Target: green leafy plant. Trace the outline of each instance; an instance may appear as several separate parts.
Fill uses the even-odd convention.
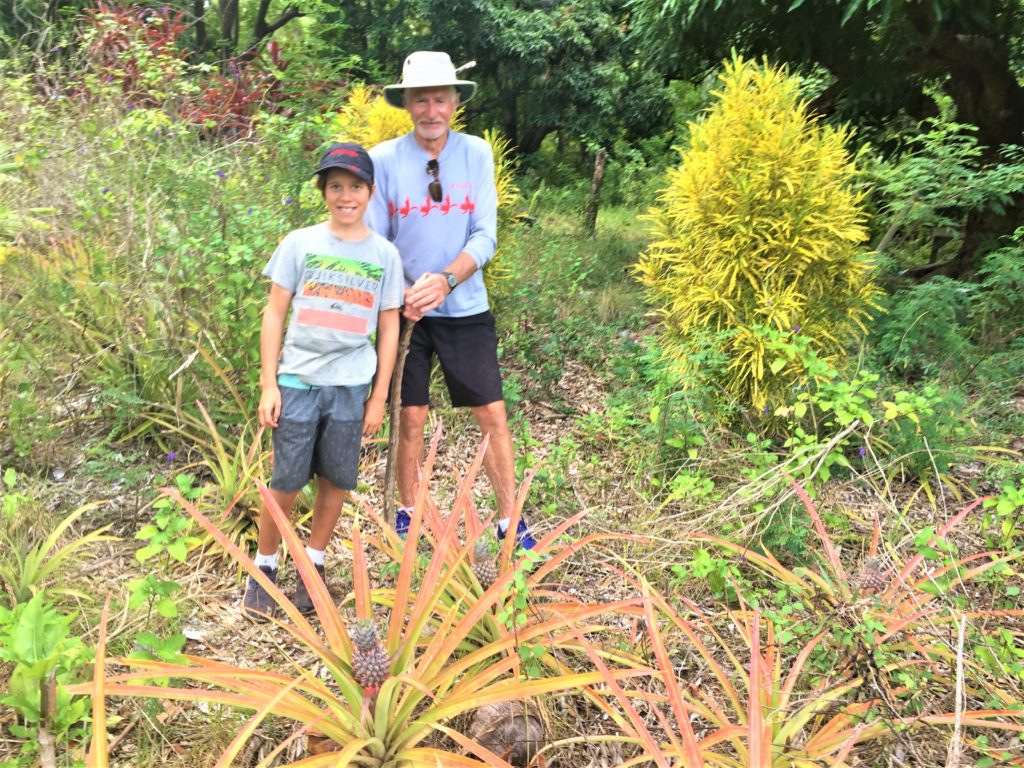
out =
[[[136,551],[135,557],[141,563],[161,556],[165,570],[169,570],[171,561],[184,562],[190,549],[199,544],[201,539],[191,534],[192,521],[181,506],[172,498],[164,494],[153,503],[152,522],[141,527],[134,538],[148,543]],[[181,499],[192,502],[200,499],[203,490],[194,487],[194,479],[188,474],[178,474],[174,479]]]
[[[181,586],[178,582],[170,580],[163,580],[151,573],[143,577],[129,581],[128,586],[130,594],[128,604],[129,609],[136,609],[143,605],[147,605],[147,620],[154,610],[161,616],[165,618],[175,618],[178,614],[177,602],[171,596],[180,590]]]
[[[852,188],[857,173],[846,148],[851,131],[816,122],[800,97],[800,80],[780,69],[735,58],[725,63],[717,99],[701,122],[690,124],[690,146],[681,152],[679,168],[671,170],[658,207],[650,211],[656,238],[636,267],[662,322],[666,353],[684,361],[694,331],[731,331],[725,347],[730,363],[721,387],[758,411],[768,403],[777,404],[793,380],[782,371],[770,372],[765,338],[767,329],[807,336],[816,352],[831,360],[844,359],[850,340],[861,334],[879,293],[871,280],[872,262],[862,248],[866,235],[862,195]]]
[[[1008,550],[1020,548],[1024,534],[1024,480],[1015,483],[1007,483],[1002,486],[1001,492],[996,497],[984,499],[983,507],[986,511],[982,525],[988,540],[995,545]]]
[[[70,693],[69,684],[83,677],[83,668],[90,662],[91,650],[70,632],[70,626],[74,617],[60,614],[42,593],[9,610],[0,606],[0,659],[12,665],[6,693],[0,694],[0,703],[17,711],[18,722],[9,726],[11,733],[24,741],[21,752],[25,757],[38,754],[40,742],[49,739],[62,746],[83,740],[91,706],[87,697]]]

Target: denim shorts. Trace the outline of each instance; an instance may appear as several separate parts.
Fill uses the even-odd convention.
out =
[[[272,432],[274,455],[270,488],[285,493],[297,492],[302,489],[314,475],[325,478],[339,489],[352,490],[356,487],[365,400],[368,394],[369,384],[357,386],[326,386],[307,388],[281,386],[282,407],[278,425]]]

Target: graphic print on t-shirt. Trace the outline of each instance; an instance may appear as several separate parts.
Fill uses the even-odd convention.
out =
[[[296,323],[301,325],[366,335],[369,325],[369,319],[365,310],[372,309],[379,284],[383,277],[383,267],[352,259],[311,253],[306,255],[301,292],[301,296],[306,299],[323,299],[310,306],[307,302],[297,310]]]

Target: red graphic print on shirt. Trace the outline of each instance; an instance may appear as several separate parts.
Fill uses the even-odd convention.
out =
[[[446,194],[443,202],[439,204],[433,202],[429,195],[425,197],[424,202],[418,205],[412,203],[410,198],[406,197],[403,205],[398,207],[393,200],[388,200],[388,215],[390,220],[399,217],[404,219],[409,217],[412,213],[416,212],[425,217],[430,215],[437,211],[442,215],[447,215],[453,211],[469,215],[475,213],[475,200],[470,199],[470,194],[466,194],[462,202],[458,203],[453,202],[450,195]]]

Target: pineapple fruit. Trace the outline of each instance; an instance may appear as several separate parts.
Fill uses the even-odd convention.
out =
[[[354,646],[352,663],[354,679],[365,689],[377,690],[390,675],[390,662],[386,650],[380,642],[377,627],[371,619],[364,619],[356,622],[350,630],[350,637]]]
[[[864,560],[861,568],[856,577],[855,584],[863,594],[872,594],[880,592],[885,589],[889,581],[887,572],[878,557],[869,557]]]
[[[471,568],[484,589],[488,588],[494,583],[497,578],[498,574],[497,568],[488,543],[485,537],[481,536],[476,542],[474,546],[474,563]]]

